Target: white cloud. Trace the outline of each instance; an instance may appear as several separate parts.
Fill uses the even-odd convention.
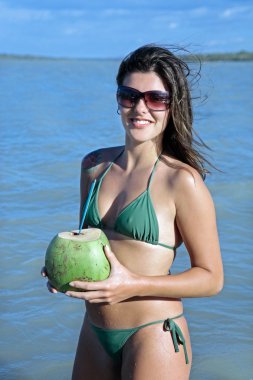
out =
[[[209,46],[213,46],[212,47],[225,45],[227,44],[227,40],[217,39],[218,40],[214,39],[213,40],[209,40],[206,44]]]
[[[199,17],[207,14],[208,13],[208,9],[205,7],[198,7],[200,8],[196,8],[189,11],[190,15]]]
[[[66,36],[70,36],[74,35],[79,34],[79,29],[72,27],[67,27],[63,30],[63,34],[68,35]]]
[[[169,28],[172,29],[174,29],[178,27],[178,24],[175,22],[170,22],[169,24]]]
[[[53,17],[52,12],[49,10],[35,10],[24,8],[12,8],[7,6],[4,2],[0,2],[0,19],[7,21],[15,22],[22,21],[35,21],[39,20],[46,21],[51,20]]]
[[[79,10],[61,10],[59,11],[54,11],[55,14],[59,14],[61,16],[75,18],[79,18],[84,17],[88,13],[87,11]]]
[[[250,7],[231,7],[233,8],[228,8],[223,11],[220,15],[221,18],[230,18],[238,15],[239,14],[245,13],[249,11],[250,9]]]
[[[102,14],[106,16],[122,16],[129,15],[130,13],[130,11],[126,9],[122,9],[110,8],[108,9],[106,9],[102,11]]]
[[[215,39],[209,40],[206,44],[211,47],[226,46],[228,45],[233,46],[235,44],[242,43],[244,42],[244,38],[240,36],[236,36],[238,37],[234,37],[225,39]]]
[[[240,37],[235,37],[232,41],[232,42],[237,43],[242,43],[246,40],[244,38]]]
[[[88,12],[81,10],[61,10],[39,9],[31,9],[23,7],[17,8],[13,8],[0,1],[0,19],[5,21],[16,22],[42,21],[46,21],[60,19],[64,18],[73,19],[77,19],[82,17],[87,16]]]

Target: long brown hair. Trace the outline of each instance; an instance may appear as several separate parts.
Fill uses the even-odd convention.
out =
[[[166,89],[170,91],[171,95],[170,106],[171,114],[164,132],[162,142],[162,148],[164,152],[189,165],[197,170],[204,179],[208,171],[204,164],[208,162],[199,151],[199,147],[207,147],[205,143],[199,138],[193,128],[193,121],[192,100],[188,78],[191,72],[188,64],[181,58],[165,47],[153,44],[149,44],[141,47],[127,55],[120,64],[116,80],[118,85],[122,85],[126,75],[135,72],[155,72],[162,80]]]

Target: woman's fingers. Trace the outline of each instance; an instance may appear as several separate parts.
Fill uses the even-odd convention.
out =
[[[41,270],[41,274],[43,277],[47,277],[47,273],[46,268],[44,265]]]
[[[52,286],[49,281],[47,283],[47,287],[49,291],[50,292],[55,294],[59,292],[54,288]]]
[[[105,280],[103,281],[90,282],[84,281],[73,281],[69,283],[70,286],[75,288],[80,289],[84,291],[94,291],[104,289],[106,290],[108,286],[109,285],[105,285],[109,282]]]
[[[112,269],[115,265],[119,264],[119,262],[116,257],[114,253],[110,248],[110,247],[106,245],[105,247],[104,245],[104,251],[105,255],[107,258],[110,264],[111,268],[111,271]]]
[[[49,292],[54,293],[58,293],[58,291],[54,288],[52,286],[48,280],[47,282],[47,287],[49,291]],[[45,265],[43,268],[42,266],[41,273],[42,277],[47,278],[47,273]]]
[[[91,303],[105,303],[110,304],[111,302],[110,296],[106,293],[108,292],[100,291],[94,291],[82,292],[68,291],[64,294],[67,296],[76,298],[81,299],[87,301]]]

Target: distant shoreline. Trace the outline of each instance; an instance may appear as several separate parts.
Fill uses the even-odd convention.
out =
[[[195,60],[198,58],[202,61],[210,62],[215,61],[253,61],[253,52],[243,51],[238,52],[230,53],[213,53],[197,54],[184,56],[184,58],[191,59],[191,58]],[[0,60],[10,59],[23,60],[50,60],[54,61],[65,60],[102,60],[106,60],[106,61],[110,60],[117,61],[123,58],[85,58],[61,57],[39,56],[26,54],[22,55],[16,54],[6,54],[2,53],[0,56]]]

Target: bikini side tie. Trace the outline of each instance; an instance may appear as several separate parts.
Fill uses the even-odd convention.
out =
[[[179,352],[179,347],[178,343],[182,344],[183,346],[185,357],[186,364],[190,363],[189,362],[187,350],[186,346],[185,339],[182,332],[180,328],[173,320],[179,318],[184,315],[182,314],[179,315],[173,318],[169,318],[164,321],[164,323],[163,327],[165,331],[170,331],[172,336],[173,345],[174,345],[175,352]]]

